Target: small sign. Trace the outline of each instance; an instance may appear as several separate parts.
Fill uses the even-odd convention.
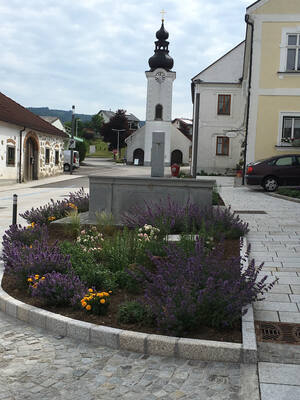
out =
[[[134,165],[139,165],[139,159],[134,159]]]
[[[69,142],[69,149],[75,149],[76,145],[76,143],[75,139],[70,139]]]
[[[96,146],[94,145],[90,145],[90,152],[89,150],[90,154],[92,154],[96,152]]]

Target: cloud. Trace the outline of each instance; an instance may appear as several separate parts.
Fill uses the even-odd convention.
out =
[[[25,106],[48,106],[54,108],[69,109],[74,103],[78,112],[91,114],[106,108],[116,109],[122,107],[142,118],[145,118],[146,96],[146,80],[144,71],[148,69],[148,59],[153,55],[154,49],[155,33],[160,27],[160,13],[162,6],[166,9],[165,25],[170,34],[170,55],[175,59],[174,69],[177,73],[177,78],[174,84],[173,117],[180,116],[190,117],[192,113],[192,106],[190,94],[190,79],[241,41],[244,37],[245,28],[244,19],[245,7],[251,3],[245,0],[184,0],[146,1],[128,0],[83,0],[54,0],[47,2],[40,0],[11,0],[7,2],[0,0],[0,14],[2,18],[0,29],[0,50],[1,58],[0,71],[1,91]]]

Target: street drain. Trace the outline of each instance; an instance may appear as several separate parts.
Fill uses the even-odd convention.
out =
[[[267,322],[257,321],[255,324],[257,339],[258,341],[265,342],[279,343],[284,344],[284,343],[291,344],[300,344],[300,325],[298,324],[274,322]]]
[[[234,211],[234,213],[241,214],[267,214],[267,212],[263,211],[252,210],[246,211],[248,210],[238,210]]]

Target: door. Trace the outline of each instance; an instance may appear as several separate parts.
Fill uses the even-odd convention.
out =
[[[176,164],[181,165],[183,160],[183,155],[181,151],[179,150],[174,150],[171,154],[171,165]]]
[[[33,138],[29,138],[26,143],[26,147],[25,166],[25,176],[27,181],[33,180],[37,179],[37,147],[35,142]]]

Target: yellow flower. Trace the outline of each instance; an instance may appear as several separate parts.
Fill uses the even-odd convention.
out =
[[[32,245],[30,245],[29,248],[32,248]]]
[[[27,280],[28,282],[32,282],[32,278],[28,278]]]
[[[35,222],[33,222],[29,225],[33,228],[34,228],[35,224]]]
[[[39,275],[37,274],[33,277],[37,280],[39,279]]]
[[[113,292],[110,290],[109,293],[110,294]]]
[[[103,297],[103,295],[104,297],[103,292],[99,293],[96,295],[99,297]]]
[[[103,295],[107,297],[110,295],[106,292],[103,292]]]
[[[88,304],[84,301],[80,304],[82,304],[82,307],[86,307],[87,305]]]
[[[93,292],[93,289],[92,290],[91,288],[87,290],[91,293]]]
[[[55,216],[51,216],[47,218],[49,219],[47,220],[52,221],[56,219],[56,217]]]
[[[92,307],[89,305],[87,305],[86,308],[86,310],[89,310],[87,311],[91,310]]]
[[[102,304],[106,303],[105,302],[105,299],[101,299],[100,302]]]
[[[41,279],[41,280],[45,280],[45,279],[44,275]]]
[[[32,284],[34,285],[31,287],[36,288],[37,288],[37,283],[34,283],[36,284]]]

